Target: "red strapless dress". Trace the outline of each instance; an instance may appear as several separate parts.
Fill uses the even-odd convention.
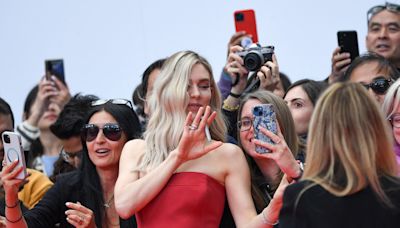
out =
[[[205,174],[194,172],[182,172],[174,174],[161,192],[147,205],[143,209],[136,213],[138,228],[160,228],[164,227],[173,228],[215,228],[219,227],[224,207],[225,199],[225,187],[211,177]]]

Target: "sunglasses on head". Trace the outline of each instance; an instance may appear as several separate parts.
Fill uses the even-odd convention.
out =
[[[93,101],[91,104],[91,106],[96,106],[103,105],[107,103],[110,103],[120,105],[125,105],[132,109],[133,109],[133,105],[132,104],[129,100],[123,99],[98,99],[100,100]]]
[[[369,84],[361,84],[368,90],[370,87],[376,94],[381,95],[385,94],[389,87],[390,87],[392,79],[379,78],[377,79],[376,79],[372,82]]]
[[[121,138],[122,134],[122,129],[118,124],[114,123],[107,123],[102,127],[100,127],[94,124],[87,124],[83,127],[82,132],[82,137],[86,142],[90,142],[94,140],[97,136],[101,128],[104,136],[108,139],[112,141],[117,141]]]
[[[375,15],[384,10],[387,10],[394,13],[400,13],[400,5],[386,2],[385,5],[378,5],[373,7],[368,10],[367,15],[367,21],[370,22],[370,19]]]

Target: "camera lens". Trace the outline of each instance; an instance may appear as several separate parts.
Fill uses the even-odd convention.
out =
[[[255,52],[251,52],[247,54],[244,59],[244,66],[250,71],[255,71],[261,68],[262,64],[264,63],[263,58],[264,57],[260,56],[261,55]]]
[[[238,21],[243,21],[244,19],[244,15],[241,13],[236,13],[235,16],[235,20]]]
[[[9,135],[5,134],[3,134],[3,142],[8,144],[9,142],[10,144],[10,139]]]

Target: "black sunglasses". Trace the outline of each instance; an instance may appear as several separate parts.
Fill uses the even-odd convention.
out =
[[[380,78],[376,79],[372,82],[369,84],[361,84],[368,90],[370,87],[376,94],[381,95],[385,94],[389,87],[390,87],[391,83],[392,80],[390,79],[389,79]]]
[[[122,134],[122,129],[118,124],[114,123],[107,123],[102,127],[100,127],[94,124],[86,124],[82,129],[82,139],[86,141],[86,142],[90,142],[94,140],[97,136],[100,130],[101,129],[102,129],[104,136],[108,139],[112,141],[117,141],[121,138]]]
[[[400,5],[386,2],[385,5],[378,5],[373,7],[368,10],[367,15],[367,20],[369,24],[370,19],[375,15],[380,12],[384,10],[388,10],[388,11],[396,13],[400,13]]]
[[[83,149],[76,152],[68,152],[64,150],[66,149],[62,148],[61,151],[61,155],[64,161],[68,163],[76,157],[79,157],[77,158],[81,159],[84,151]]]

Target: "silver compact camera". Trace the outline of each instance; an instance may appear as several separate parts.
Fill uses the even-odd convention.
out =
[[[268,46],[262,47],[258,45],[256,46],[251,46],[248,48],[240,52],[235,53],[238,54],[244,61],[244,65],[247,70],[252,71],[257,71],[263,66],[265,62],[270,61],[272,61],[272,56],[274,52],[274,46]]]

